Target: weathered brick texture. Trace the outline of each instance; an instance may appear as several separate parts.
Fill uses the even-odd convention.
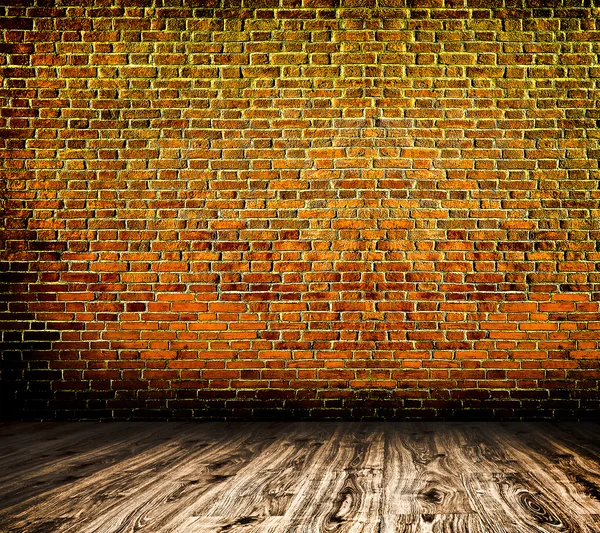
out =
[[[138,417],[457,417],[598,416],[600,371],[600,10],[586,0],[66,0],[8,0],[0,8],[0,136],[2,208],[1,244],[2,410],[5,416],[45,418]]]

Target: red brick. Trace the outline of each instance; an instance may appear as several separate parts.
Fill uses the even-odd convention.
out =
[[[48,418],[56,418],[77,394],[97,410],[124,417],[151,404],[205,413],[240,413],[251,416],[272,405],[281,413],[298,409],[310,416],[442,416],[450,410],[478,409],[489,400],[491,414],[528,412],[533,401],[547,413],[598,405],[599,313],[597,231],[592,223],[599,204],[594,191],[599,155],[593,134],[599,124],[592,87],[600,74],[592,8],[563,8],[535,13],[449,0],[412,0],[410,10],[378,11],[374,0],[311,0],[248,0],[242,8],[221,9],[215,0],[200,7],[162,6],[146,17],[128,7],[27,8],[27,17],[4,16],[0,133],[0,207],[5,224],[0,227],[0,315],[4,343],[31,366],[23,379],[49,383]],[[575,29],[569,51],[560,48],[566,19]],[[18,408],[24,413],[37,404],[33,395]],[[404,0],[386,0],[384,8],[405,7]]]

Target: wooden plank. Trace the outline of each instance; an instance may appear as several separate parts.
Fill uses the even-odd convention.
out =
[[[477,474],[503,472],[515,472],[521,467],[514,457],[506,447],[500,425],[495,423],[481,422],[479,423],[460,423],[448,424],[448,432],[442,435],[434,424],[434,428],[439,439],[444,443],[452,463],[451,468],[456,472]]]
[[[386,456],[383,486],[384,493],[382,514],[387,515],[429,515],[467,513],[472,512],[468,496],[464,490],[460,474],[460,465],[466,466],[466,462],[457,453],[457,444],[451,441],[452,434],[446,425],[436,425],[437,433],[430,425],[420,424],[408,425],[389,425],[386,431]]]
[[[196,519],[188,523],[186,527],[214,527],[210,524],[218,524],[224,531],[230,528],[239,528],[242,521],[244,530],[269,531],[292,531],[299,525],[290,523],[298,518],[298,511],[306,508],[309,515],[315,512],[310,479],[316,476],[316,472],[328,472],[327,466],[339,453],[339,443],[345,430],[340,424],[296,425],[294,433],[286,438],[283,443],[273,448],[250,464],[235,477],[225,491],[213,491],[198,502],[194,512]],[[282,469],[289,477],[278,489],[276,482],[285,480],[279,474],[278,469]],[[273,501],[276,493],[283,494],[282,502],[277,503]]]
[[[546,423],[533,425],[525,424],[509,424],[500,435],[506,449],[522,465],[519,471],[526,471],[541,486],[552,491],[553,497],[561,501],[570,501],[570,510],[578,515],[600,513],[600,465],[578,452],[578,444],[571,442],[568,447],[555,437],[557,433],[551,425]]]
[[[490,533],[490,531],[475,513],[467,514],[432,514],[410,515],[384,515],[382,518],[382,526],[379,533]]]
[[[279,529],[265,529],[271,533],[279,531],[302,532],[318,531],[355,532],[377,532],[379,528],[379,510],[381,506],[383,475],[383,466],[385,462],[385,435],[381,426],[374,424],[339,424],[339,431],[335,433],[327,444],[315,458],[305,474],[303,482],[303,490],[296,495],[285,514],[284,521],[278,525]]]
[[[231,425],[228,433],[219,435],[211,430],[211,425],[200,424],[194,427],[193,435],[205,441],[194,445],[189,444],[190,431],[181,435],[155,440],[155,445],[134,456],[129,457],[89,478],[78,480],[65,487],[51,490],[44,494],[41,500],[25,500],[17,509],[11,509],[11,531],[28,531],[37,517],[47,519],[71,517],[71,521],[54,531],[60,532],[117,531],[123,532],[148,526],[146,516],[158,502],[168,501],[171,505],[163,505],[158,515],[164,520],[171,519],[171,512],[176,515],[189,504],[190,493],[195,495],[226,480],[228,476],[212,474],[211,467],[230,463],[230,458],[245,455],[248,460],[276,438],[274,427],[261,425],[244,426]],[[0,514],[0,524],[8,516]],[[237,456],[237,448],[243,451]]]
[[[574,514],[570,507],[571,502],[562,501],[546,487],[540,486],[534,478],[526,472],[509,474],[497,473],[490,481],[487,477],[477,476],[465,476],[464,482],[470,496],[472,505],[484,524],[487,531],[502,533],[532,532],[539,533],[556,533],[557,531],[573,533],[595,533],[590,527],[587,516]]]
[[[273,528],[277,531],[277,523],[281,521],[280,517],[248,516],[232,520],[231,518],[214,516],[190,516],[172,533],[262,533],[267,528]],[[287,530],[279,529],[282,533]]]
[[[18,433],[6,435],[0,438],[0,461],[2,465],[2,471],[0,475],[8,475],[11,468],[22,473],[24,468],[35,468],[46,463],[54,463],[56,459],[64,455],[74,454],[84,449],[96,447],[103,440],[110,439],[112,435],[122,434],[124,423],[109,424],[91,423],[76,424],[76,431],[69,431],[70,424],[53,424],[44,431],[42,424],[34,424],[39,430],[29,431],[22,435]]]
[[[300,426],[288,426],[277,428],[278,435],[269,435],[268,427],[259,426],[254,436],[246,440],[243,446],[232,446],[216,460],[206,464],[206,471],[212,478],[197,480],[198,467],[203,465],[190,457],[184,466],[168,475],[171,485],[163,485],[154,489],[152,498],[131,502],[117,512],[110,512],[119,525],[103,521],[101,530],[130,531],[146,530],[144,523],[151,524],[150,532],[159,529],[167,531],[192,529],[213,531],[221,529],[225,531],[234,528],[245,531],[268,519],[272,515],[282,514],[286,503],[293,494],[294,481],[287,476],[299,468],[310,458],[319,433],[312,430],[312,441],[307,438],[306,431],[302,432]],[[183,475],[192,476],[195,470],[196,474],[194,486],[172,485],[174,477]],[[93,531],[98,524],[93,524],[89,530]]]
[[[335,426],[309,424],[291,425],[291,431],[283,434],[277,442],[237,474],[226,487],[226,493],[214,492],[212,500],[202,504],[202,513],[208,516],[225,516],[235,520],[246,517],[284,516],[292,500],[302,488],[303,478],[308,467],[319,453],[323,444],[331,439],[335,430]]]
[[[580,456],[588,459],[595,464],[600,464],[600,431],[593,431],[593,428],[599,428],[598,424],[566,423],[554,423],[548,426],[550,429],[544,431],[555,443],[560,444],[564,447],[575,450]]]
[[[243,468],[276,442],[286,426],[281,424],[269,423],[230,426],[216,425],[225,431],[214,435],[216,441],[209,447],[195,448],[178,443],[180,456],[171,456],[166,464],[161,465],[155,475],[147,482],[142,478],[134,494],[129,494],[127,499],[118,498],[116,504],[108,507],[100,517],[77,529],[65,529],[63,533],[92,533],[113,531],[116,533],[151,532],[174,529],[192,514],[197,503],[224,486],[228,486],[236,475],[235,471]],[[210,437],[210,431],[203,436]]]
[[[3,460],[6,455],[19,449],[23,450],[30,445],[34,445],[42,438],[49,436],[57,436],[64,439],[67,435],[65,432],[66,423],[62,422],[4,422],[0,424],[0,460]],[[81,425],[100,425],[96,423],[83,424]]]
[[[5,509],[11,506],[57,488],[94,475],[100,471],[155,446],[159,442],[171,437],[180,426],[176,424],[163,425],[117,424],[83,424],[76,432],[66,433],[61,438],[44,436],[41,440],[25,448],[22,458],[17,454],[3,459],[0,473],[0,508]]]

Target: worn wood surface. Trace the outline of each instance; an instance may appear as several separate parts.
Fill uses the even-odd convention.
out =
[[[341,533],[600,533],[600,423],[338,423],[332,422],[182,423],[28,423],[0,424],[0,533],[251,533],[286,533],[334,532]]]

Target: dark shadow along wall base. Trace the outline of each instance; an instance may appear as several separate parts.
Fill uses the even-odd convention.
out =
[[[587,1],[371,0],[98,1],[82,8],[77,1],[5,1],[0,9],[1,55],[0,171],[2,222],[0,229],[1,415],[7,418],[416,418],[597,417],[600,412],[600,175],[598,170],[600,127],[600,12]]]

